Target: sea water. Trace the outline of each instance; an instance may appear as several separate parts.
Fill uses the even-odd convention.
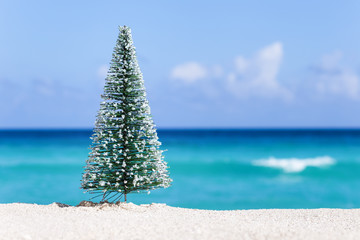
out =
[[[172,186],[166,189],[153,190],[150,194],[129,194],[128,200],[137,204],[157,202],[179,207],[222,210],[229,209],[290,208],[360,208],[360,130],[295,130],[171,130],[159,129],[158,133],[163,149],[168,149],[164,154],[170,168],[170,175],[173,180]],[[90,199],[92,195],[84,194],[80,186],[81,176],[89,150],[91,130],[0,130],[0,203],[24,202],[28,203],[47,204],[58,202],[74,205],[81,201]]]

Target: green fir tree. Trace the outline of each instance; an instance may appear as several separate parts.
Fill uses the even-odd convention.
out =
[[[120,32],[115,46],[102,97],[103,101],[100,106],[92,138],[93,142],[83,177],[82,188],[91,193],[99,193],[103,196],[103,200],[118,199],[122,196],[126,197],[129,192],[139,192],[168,187],[172,181],[169,177],[166,163],[163,158],[154,123],[150,114],[150,109],[145,90],[142,74],[138,65],[130,28],[124,26],[119,28]]]

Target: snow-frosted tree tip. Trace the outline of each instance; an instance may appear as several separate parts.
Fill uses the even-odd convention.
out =
[[[132,39],[130,27],[120,25],[118,38],[114,49],[109,70],[105,81],[104,92],[101,96],[103,100],[98,113],[92,138],[91,150],[83,176],[81,187],[87,191],[101,195],[103,199],[115,201],[124,195],[126,200],[126,194],[133,192],[149,191],[158,188],[167,188],[172,181],[169,177],[167,164],[164,160],[154,123],[150,114],[150,109],[145,90],[143,78],[137,61],[135,49]]]

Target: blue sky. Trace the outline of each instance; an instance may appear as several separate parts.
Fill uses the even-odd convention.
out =
[[[162,1],[14,1],[0,1],[0,128],[92,128],[99,105],[103,82],[118,32],[118,25],[127,25],[131,27],[141,69],[143,73],[154,120],[158,127],[354,127],[360,127],[360,28],[359,1]]]

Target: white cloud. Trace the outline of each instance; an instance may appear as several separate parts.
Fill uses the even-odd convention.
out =
[[[339,63],[343,56],[343,53],[340,51],[336,51],[330,54],[324,55],[321,60],[320,66],[322,69],[329,70],[333,70],[333,69],[338,67]]]
[[[227,81],[227,89],[236,96],[241,98],[255,96],[271,98],[278,97],[287,100],[291,99],[293,95],[288,89],[283,86],[277,81],[277,77],[283,57],[283,50],[281,42],[276,42],[258,51],[252,59],[246,59],[241,56],[236,57],[234,62],[236,71],[228,74]]]
[[[176,79],[185,84],[195,84],[206,93],[211,92],[210,96],[220,96],[220,94],[230,94],[239,98],[257,97],[268,98],[279,98],[289,100],[293,98],[293,94],[286,88],[277,81],[277,77],[283,57],[283,50],[281,42],[276,42],[260,50],[251,58],[247,59],[242,56],[237,56],[234,60],[234,69],[225,71],[221,65],[217,64],[207,67],[197,62],[189,62],[176,66],[171,73],[171,78]],[[198,81],[206,78],[209,81]]]
[[[108,70],[109,70],[109,67],[106,65],[102,65],[98,68],[97,72],[97,76],[102,80],[104,80],[106,78]]]
[[[240,56],[239,56],[235,58],[235,66],[237,71],[241,74],[243,74],[246,70],[248,67],[248,62],[244,57]]]
[[[344,71],[340,73],[342,74],[336,75],[324,75],[320,77],[316,85],[317,86],[317,90],[322,94],[327,94],[344,95],[352,99],[358,99],[359,97],[359,79],[357,75],[350,71]]]
[[[211,73],[213,77],[214,75],[214,77],[219,78],[223,76],[224,72],[224,71],[221,65],[213,65],[211,69]]]
[[[104,64],[99,67],[97,71],[98,83],[101,88],[103,87],[105,83],[105,79],[107,76],[107,74],[109,69],[108,65],[106,65]]]
[[[190,62],[182,64],[181,64],[177,66],[172,70],[171,74],[171,78],[174,79],[182,81],[186,83],[193,83],[199,80],[206,78],[208,75],[208,71],[202,64],[195,62]]]
[[[41,78],[43,79],[38,79],[33,81],[33,86],[36,91],[40,94],[46,96],[54,96],[56,91],[55,83],[51,79],[45,78]]]
[[[316,76],[315,77],[315,85],[316,89],[320,94],[325,95],[340,95],[345,96],[351,99],[360,99],[360,87],[359,78],[355,72],[351,69],[347,67],[341,66],[341,61],[343,54],[338,51],[324,56],[323,57],[320,63],[315,69]]]

